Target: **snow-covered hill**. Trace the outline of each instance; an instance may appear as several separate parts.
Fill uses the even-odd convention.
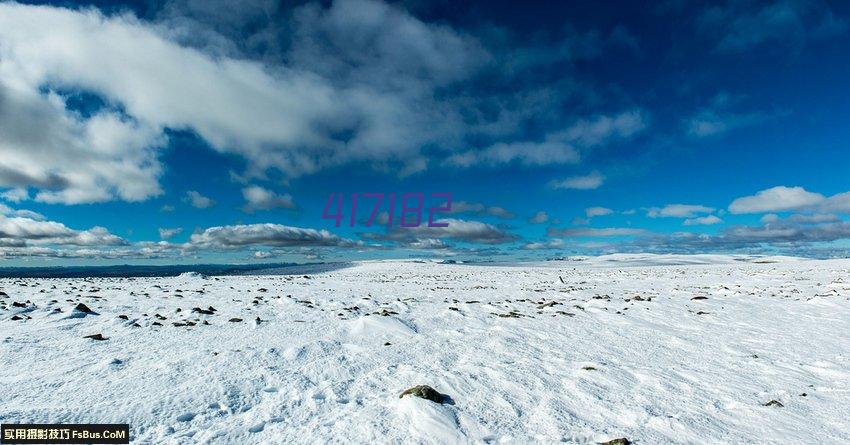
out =
[[[850,438],[850,261],[790,261],[780,258],[768,263],[716,258],[693,259],[697,266],[658,257],[650,268],[635,264],[637,259],[613,258],[504,267],[375,261],[309,275],[212,277],[190,274],[172,278],[0,280],[0,376],[0,422],[129,423],[135,443],[597,443],[624,436],[635,443],[844,443]],[[398,395],[408,387],[426,383],[447,396],[444,404]],[[101,333],[105,341],[85,337]]]

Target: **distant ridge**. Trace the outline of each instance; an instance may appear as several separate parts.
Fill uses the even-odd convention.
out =
[[[101,266],[67,266],[45,267],[0,267],[0,278],[77,278],[100,277],[161,277],[176,276],[186,272],[196,272],[206,275],[234,275],[252,271],[287,268],[295,266],[305,266],[305,264],[289,263],[266,263],[262,264],[202,264],[180,265],[123,265]],[[309,263],[313,265],[322,263]]]

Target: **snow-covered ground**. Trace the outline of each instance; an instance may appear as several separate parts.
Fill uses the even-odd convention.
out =
[[[763,263],[711,256],[695,259],[648,256],[505,266],[482,266],[403,262],[373,262],[307,275],[98,279],[0,279],[0,352],[0,422],[129,423],[134,443],[593,443],[624,437],[636,443],[847,443],[850,439],[850,260],[800,261],[780,257]],[[410,396],[399,399],[401,391],[424,383],[448,396],[443,405]],[[98,315],[72,310],[80,302]],[[99,333],[107,340],[84,338]]]

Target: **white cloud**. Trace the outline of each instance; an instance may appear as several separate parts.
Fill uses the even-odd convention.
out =
[[[196,191],[188,191],[186,195],[186,199],[193,207],[201,209],[209,208],[215,205],[216,201],[202,195]]]
[[[435,223],[448,224],[448,227],[428,227],[426,223],[416,227],[395,227],[387,234],[366,233],[362,235],[367,238],[405,242],[427,239],[450,239],[472,243],[495,244],[513,242],[517,237],[493,225],[480,222],[447,218],[435,221]]]
[[[0,215],[0,245],[7,247],[23,247],[56,245],[89,246],[110,246],[127,245],[126,241],[110,233],[104,227],[95,227],[82,231],[72,229],[58,222],[44,220],[38,213],[22,210],[15,211],[5,207]],[[36,219],[21,215],[31,215],[41,217]]]
[[[325,230],[294,227],[277,224],[259,224],[224,226],[211,227],[190,237],[190,246],[194,248],[229,249],[236,249],[252,246],[292,247],[299,246],[326,246],[349,247],[361,245],[361,243],[339,237]]]
[[[166,240],[172,238],[177,235],[183,232],[183,228],[159,228],[158,231],[161,239]]]
[[[645,112],[638,110],[633,110],[610,116],[597,116],[591,119],[583,119],[576,122],[563,132],[554,134],[550,137],[555,140],[561,140],[568,141],[583,147],[591,147],[605,144],[613,140],[630,138],[648,127],[649,123]]]
[[[604,216],[609,215],[614,213],[613,210],[604,207],[595,207],[585,208],[585,214],[588,219],[598,216]]]
[[[509,211],[499,206],[489,206],[479,203],[472,203],[463,201],[452,202],[450,214],[470,213],[474,214],[495,216],[504,219],[511,219],[515,217],[515,215]]]
[[[556,238],[548,241],[540,242],[533,242],[524,244],[521,248],[528,250],[535,250],[556,249],[564,247],[565,243],[560,239]]]
[[[631,236],[648,234],[649,232],[643,229],[627,228],[590,228],[568,229],[560,229],[550,228],[547,234],[551,237],[603,237],[626,236]]]
[[[494,166],[516,162],[522,165],[533,166],[571,164],[578,163],[580,159],[579,148],[587,148],[606,144],[612,141],[629,138],[645,129],[648,125],[645,113],[637,110],[631,110],[612,116],[597,116],[591,119],[581,119],[565,130],[548,134],[544,141],[523,141],[506,143],[502,142],[494,144],[482,150],[468,151],[450,156],[446,161],[446,164],[459,167]]]
[[[17,203],[29,199],[29,192],[24,188],[15,188],[4,192],[0,193],[0,197],[5,200],[9,202]]]
[[[763,122],[770,117],[760,113],[740,114],[720,114],[716,112],[704,110],[694,117],[687,121],[688,134],[698,137],[705,137],[718,135],[739,128],[757,124]]]
[[[406,242],[401,245],[405,248],[414,249],[420,249],[437,250],[448,249],[452,246],[450,246],[442,240],[433,238],[427,238],[423,239],[415,239],[411,241]]]
[[[4,204],[0,203],[0,216],[8,216],[15,217],[26,218],[39,221],[46,219],[42,214],[32,211],[23,209],[21,210],[16,210],[9,207]]]
[[[580,158],[578,151],[570,145],[562,142],[550,141],[541,143],[531,142],[498,143],[480,151],[470,151],[450,156],[445,162],[449,165],[460,167],[472,167],[493,166],[511,163],[515,161],[521,165],[534,166],[577,163]]]
[[[259,259],[264,259],[269,258],[274,256],[271,252],[265,251],[255,251],[253,255],[254,258]]]
[[[781,218],[776,214],[770,213],[771,214],[767,214],[763,215],[760,219],[760,222],[765,223],[772,223],[777,221]]]
[[[27,47],[19,48],[4,33],[7,3],[0,6],[0,41],[4,44],[0,49],[0,135],[0,187],[14,187],[18,191],[6,192],[4,198],[23,199],[29,195],[20,191],[29,186],[39,189],[34,199],[41,202],[74,204],[106,201],[117,198],[129,201],[139,201],[163,193],[158,184],[161,167],[156,157],[157,148],[165,142],[157,126],[145,124],[111,111],[102,111],[87,119],[66,109],[65,98],[54,93],[41,94],[38,90],[42,82],[30,83],[17,70],[15,48],[24,52],[37,50]]]
[[[830,214],[821,214],[798,214],[792,215],[782,221],[785,221],[791,223],[804,225],[807,224],[816,224],[837,222],[842,221],[836,215]]]
[[[243,196],[247,202],[243,210],[250,213],[256,210],[268,210],[278,208],[282,208],[291,209],[295,207],[291,194],[278,195],[274,192],[259,186],[250,186],[242,189]]]
[[[587,190],[599,188],[604,183],[605,177],[598,172],[593,172],[584,176],[575,176],[563,180],[550,182],[550,187],[557,189],[568,189]]]
[[[687,226],[698,225],[712,225],[722,223],[722,219],[714,215],[708,215],[708,216],[692,218],[687,219],[682,223]]]
[[[765,2],[731,2],[706,8],[696,21],[699,32],[717,39],[716,49],[721,52],[739,52],[755,48],[768,43],[776,45],[789,46],[793,49],[798,49],[809,40],[822,38],[844,32],[847,26],[845,21],[835,16],[827,4],[819,1],[776,0]]]
[[[163,128],[192,129],[217,150],[245,155],[255,172],[274,167],[291,177],[316,171],[324,166],[359,160],[379,162],[389,159],[422,164],[418,147],[447,132],[437,107],[422,106],[421,100],[432,97],[425,90],[419,98],[379,90],[389,85],[360,76],[357,84],[341,85],[323,75],[332,58],[310,53],[315,35],[324,32],[337,43],[349,43],[351,54],[334,54],[338,63],[346,56],[363,58],[350,32],[376,32],[382,43],[374,57],[387,57],[379,67],[394,66],[397,79],[421,76],[446,82],[464,75],[482,56],[475,42],[444,27],[426,25],[395,7],[367,0],[340,0],[327,11],[313,6],[298,11],[298,30],[290,57],[305,66],[270,65],[241,58],[209,54],[172,42],[162,29],[128,15],[104,16],[93,9],[79,10],[0,3],[0,41],[4,42],[0,56],[0,131],[5,135],[0,145],[0,187],[32,186],[42,190],[35,198],[45,202],[80,203],[116,199],[139,201],[161,193],[156,148],[164,142]],[[91,91],[121,106],[126,115],[105,110],[87,119],[70,111],[62,97],[42,91],[63,88]],[[332,135],[348,133],[344,140]]]
[[[397,6],[371,0],[338,0],[324,6],[314,2],[292,8],[282,22],[247,38],[231,39],[214,18],[226,16],[228,20],[268,19],[268,14],[240,8],[171,1],[153,23],[126,13],[105,15],[96,10],[0,3],[0,130],[0,188],[34,187],[36,201],[71,204],[119,200],[138,201],[161,195],[159,148],[167,143],[166,129],[191,130],[217,151],[242,155],[248,162],[244,178],[262,177],[270,168],[292,178],[346,163],[362,162],[382,171],[413,174],[429,167],[422,147],[437,148],[456,165],[519,163],[531,166],[577,162],[575,147],[629,137],[646,126],[643,112],[635,111],[577,121],[574,127],[543,141],[518,140],[526,123],[543,115],[562,122],[572,118],[560,110],[567,96],[574,98],[569,79],[562,79],[557,86],[537,85],[530,91],[505,92],[501,87],[481,93],[475,76],[495,73],[510,82],[509,58],[503,48],[488,49],[475,37],[442,24],[423,22]],[[542,51],[533,56],[536,66],[572,60],[576,47],[593,46],[573,37],[563,51]],[[62,94],[91,93],[106,104],[91,115],[76,112]],[[181,16],[179,4],[202,15],[213,26]],[[468,136],[474,136],[485,149],[476,152]],[[455,93],[444,94],[448,85],[458,86]],[[451,157],[458,149],[471,154]]]
[[[529,219],[529,222],[533,224],[539,224],[546,223],[549,219],[549,215],[544,211],[539,211]]]
[[[831,196],[821,203],[819,207],[820,211],[850,214],[850,192],[844,192]]]
[[[647,209],[647,216],[651,218],[664,217],[692,218],[699,214],[713,213],[715,208],[699,205],[677,204],[671,204],[661,208],[655,207]]]
[[[712,99],[710,104],[700,110],[693,116],[683,120],[689,135],[700,138],[715,136],[740,128],[756,125],[776,118],[787,113],[767,113],[756,111],[733,111],[733,107],[742,101],[743,97],[734,97],[726,93],[719,93]]]
[[[728,210],[734,214],[764,213],[771,212],[778,212],[799,209],[814,206],[824,202],[826,198],[821,194],[809,192],[801,187],[794,187],[779,186],[760,191],[754,195],[735,199],[729,206]]]

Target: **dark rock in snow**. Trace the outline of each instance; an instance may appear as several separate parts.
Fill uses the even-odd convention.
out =
[[[240,318],[236,317],[229,319],[229,322],[239,322],[244,321]]]
[[[97,314],[86,305],[82,303],[80,303],[76,305],[74,309],[77,311],[88,314]]]
[[[444,395],[427,385],[419,385],[408,389],[403,392],[398,398],[402,398],[406,395],[411,395],[425,399],[437,403],[442,404],[444,401]]]
[[[692,298],[690,299],[692,300],[707,300],[708,298],[704,296],[696,296]]]
[[[84,336],[84,338],[89,338],[93,340],[102,341],[109,340],[101,334],[99,333],[97,334],[96,334]]]
[[[768,402],[761,405],[766,406],[784,407],[784,405],[780,402],[776,400],[772,400]]]
[[[626,438],[619,438],[608,441],[600,443],[600,445],[629,445],[633,442],[628,441],[630,440]]]

